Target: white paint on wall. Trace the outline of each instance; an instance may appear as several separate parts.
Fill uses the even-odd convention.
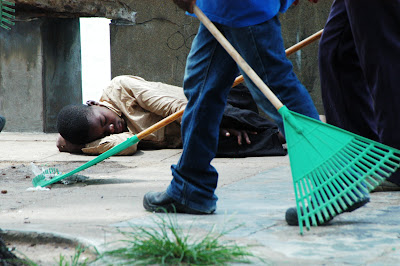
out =
[[[111,79],[110,41],[110,36],[109,29],[110,19],[102,18],[80,18],[81,41],[82,79],[82,98],[84,103],[88,100],[99,100],[103,90],[107,86]]]

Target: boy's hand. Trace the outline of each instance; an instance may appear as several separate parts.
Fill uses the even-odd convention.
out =
[[[228,129],[222,128],[220,129],[220,133],[222,136],[229,137],[232,135],[237,137],[238,145],[242,145],[242,140],[244,139],[247,144],[251,144],[250,137],[249,139],[249,134],[257,134],[257,132],[249,132],[245,130]]]
[[[196,0],[173,0],[174,3],[179,7],[184,10],[190,12],[188,13],[193,13],[193,9],[196,2]]]
[[[82,153],[81,149],[85,147],[85,146],[83,143],[82,145],[78,144],[73,144],[70,142],[66,140],[65,140],[59,133],[56,141],[56,145],[60,152],[80,153]]]

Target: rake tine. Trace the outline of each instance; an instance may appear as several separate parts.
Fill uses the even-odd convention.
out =
[[[312,225],[317,225],[316,217],[315,216],[319,214],[320,211],[317,208],[315,211],[314,204],[318,204],[318,202],[316,202],[314,193],[313,193],[315,185],[312,183],[314,183],[312,179],[308,178],[305,179],[308,191],[308,195],[311,195],[308,197],[309,201],[309,205],[311,204],[312,209],[312,213],[313,215],[311,217],[312,221]]]
[[[329,214],[325,206],[322,204],[323,202],[321,195],[321,190],[323,190],[322,186],[321,181],[314,171],[311,175],[312,175],[312,178],[310,178],[316,185],[317,191],[313,195],[315,198],[315,194],[316,195],[318,207],[320,207],[323,209],[317,214],[319,214],[318,216],[319,222],[323,223],[323,216],[328,218]],[[322,214],[321,212],[322,210]]]
[[[314,209],[311,197],[310,196],[312,191],[313,191],[311,187],[310,189],[310,185],[309,182],[306,181],[310,180],[307,178],[306,179],[302,179],[301,181],[306,192],[306,199],[308,208],[307,206],[306,210],[307,208],[307,212],[311,218],[311,224],[316,224],[316,221],[314,215],[313,216]],[[309,221],[310,222],[308,218],[307,221]]]

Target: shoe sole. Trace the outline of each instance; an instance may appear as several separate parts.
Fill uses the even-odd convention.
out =
[[[211,214],[215,212],[213,210],[211,213],[207,213],[194,210],[188,208],[184,206],[180,206],[180,204],[176,203],[171,203],[167,205],[161,206],[156,205],[149,203],[146,197],[145,197],[143,201],[143,207],[148,211],[159,213],[182,213],[200,215],[202,215]]]
[[[370,200],[370,198],[368,197],[366,198],[365,198],[357,202],[350,207],[343,212],[351,212],[367,204]]]
[[[285,219],[288,225],[293,226],[297,226],[299,225],[298,220],[297,209],[295,208],[290,208],[286,211],[285,218]],[[369,196],[359,201],[354,204],[349,208],[343,211],[344,212],[352,212],[359,208],[360,208],[365,205],[370,201],[370,200]],[[320,223],[317,218],[317,220],[318,226],[327,224],[329,222],[335,217],[341,214],[342,213],[340,213],[328,218],[329,219],[324,218],[324,222]],[[312,223],[311,220],[310,218],[310,223]]]
[[[156,212],[166,212],[168,213],[175,212],[177,211],[173,211],[174,207],[171,207],[175,205],[162,206],[154,205],[148,202],[147,198],[144,198],[143,202],[143,206],[147,211]]]

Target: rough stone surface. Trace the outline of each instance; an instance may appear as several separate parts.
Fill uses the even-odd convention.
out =
[[[162,7],[159,0],[149,0],[146,5],[141,1],[131,1],[137,11],[138,10],[136,23],[132,25],[121,25],[118,20],[112,22],[110,31],[111,35],[111,68],[113,77],[119,75],[128,74],[140,76],[148,80],[163,82],[174,85],[181,86],[186,62],[186,58],[190,50],[191,44],[199,25],[197,19],[187,16],[171,2],[166,2]]]
[[[99,251],[107,250],[118,240],[126,239],[118,230],[129,231],[138,226],[154,228],[160,217],[144,210],[142,202],[143,196],[147,191],[164,191],[172,179],[170,165],[178,162],[182,149],[141,151],[133,156],[114,156],[79,173],[90,178],[82,183],[66,185],[56,184],[46,191],[31,190],[33,174],[30,165],[31,161],[42,167],[55,167],[64,172],[70,171],[94,158],[94,156],[76,155],[58,152],[55,144],[56,134],[21,134],[0,132],[1,151],[0,156],[0,190],[8,190],[7,194],[0,194],[0,215],[1,227],[7,235],[0,235],[13,248],[16,238],[31,244],[31,257],[40,265],[54,265],[54,258],[73,249],[70,243],[80,243],[84,246],[97,247]],[[198,239],[215,226],[214,233],[240,226],[228,233],[225,238],[247,247],[250,251],[264,259],[264,263],[254,258],[254,265],[379,265],[398,266],[400,259],[400,191],[371,193],[371,202],[354,212],[341,214],[324,226],[314,227],[300,235],[298,226],[288,226],[285,220],[285,210],[296,205],[288,155],[275,157],[232,158],[216,158],[211,162],[219,172],[217,212],[212,215],[196,215],[178,214],[176,218],[181,229],[190,229],[192,240]],[[38,259],[45,254],[50,263],[39,263]],[[51,252],[56,247],[64,247],[61,251]],[[47,242],[47,249],[39,248]]]
[[[0,30],[0,114],[6,117],[7,121],[4,131],[44,132],[56,132],[56,117],[60,109],[66,104],[82,102],[81,66],[79,19],[41,18],[28,21],[18,21],[10,31]]]
[[[193,39],[197,31],[199,23],[197,19],[186,15],[170,1],[152,0],[130,0],[125,3],[137,12],[135,24],[127,25],[116,20],[111,25],[111,52],[112,76],[128,74],[137,75],[149,80],[158,81],[180,86],[182,85],[186,60]],[[287,48],[295,44],[322,29],[328,16],[332,0],[326,0],[313,5],[307,1],[300,1],[299,5],[291,8],[285,13],[280,16],[284,41]],[[320,86],[317,56],[318,52],[318,41],[315,42],[289,57],[293,64],[295,73],[309,91],[320,113],[324,114],[320,92]]]
[[[186,60],[193,39],[197,31],[198,25],[197,19],[188,16],[170,1],[158,0],[101,1],[95,0],[83,1],[25,0],[16,0],[17,20],[11,31],[0,31],[0,113],[8,118],[4,131],[38,131],[51,132],[55,130],[56,116],[60,108],[69,103],[81,103],[79,35],[79,26],[77,17],[88,16],[108,17],[114,19],[110,26],[111,42],[111,66],[112,76],[128,74],[141,76],[146,79],[181,86],[183,79]],[[315,5],[303,0],[298,6],[290,8],[286,13],[280,16],[285,46],[289,47],[322,29],[328,16],[332,0],[321,1]],[[320,92],[317,52],[318,42],[315,42],[289,57],[293,64],[295,72],[301,81],[309,91],[320,113],[324,113]],[[58,28],[51,26],[53,20],[58,20],[59,25],[65,24]],[[72,38],[61,39],[59,34],[68,35]],[[41,26],[44,20],[49,22],[46,27]]]
[[[17,15],[25,17],[39,17],[46,16],[51,17],[66,18],[89,17],[104,17],[112,19],[120,19],[132,22],[135,20],[135,12],[129,6],[125,4],[125,1],[111,0],[79,0],[81,1],[73,0],[74,1],[66,0],[15,0]]]

